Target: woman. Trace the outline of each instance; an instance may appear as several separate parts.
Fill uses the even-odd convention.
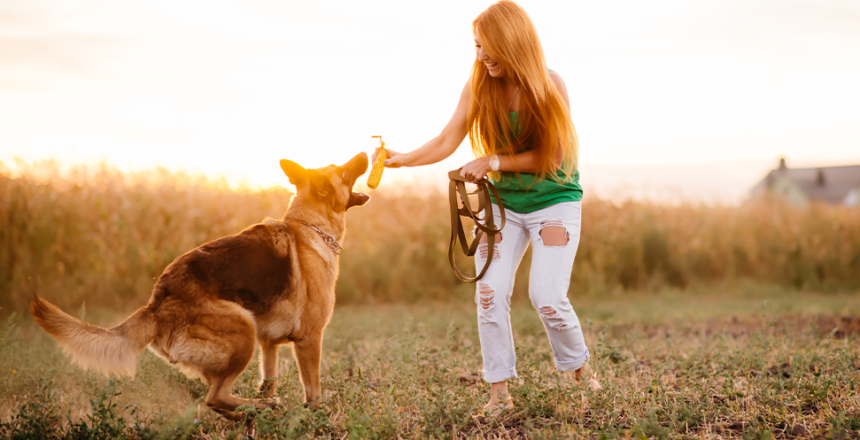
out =
[[[577,170],[578,140],[570,117],[568,96],[564,82],[556,72],[548,70],[536,31],[526,12],[513,1],[504,0],[492,5],[472,22],[477,56],[470,79],[463,89],[455,113],[441,134],[414,151],[404,154],[391,151],[385,165],[391,168],[432,164],[450,156],[468,134],[476,159],[463,166],[461,174],[473,183],[489,175],[505,205],[507,221],[491,257],[485,244],[481,244],[475,263],[479,270],[488,258],[495,260],[477,286],[476,301],[485,380],[492,384],[489,401],[484,408],[485,413],[514,408],[505,380],[516,377],[515,356],[509,313],[515,272],[530,241],[534,243],[529,291],[532,304],[539,313],[550,341],[557,370],[573,372],[578,383],[589,356],[578,319],[567,298],[571,271],[579,241],[582,191]],[[593,374],[586,374],[593,389],[601,387]],[[494,200],[493,208],[499,225],[499,209]]]

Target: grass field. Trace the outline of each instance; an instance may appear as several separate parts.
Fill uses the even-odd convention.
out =
[[[481,368],[474,303],[459,303],[338,307],[325,337],[323,363],[323,399],[318,409],[303,407],[301,385],[288,348],[283,348],[276,409],[260,411],[246,423],[225,421],[202,405],[205,384],[189,380],[147,351],[139,356],[137,377],[112,380],[74,367],[42,330],[23,315],[5,319],[0,348],[0,435],[11,438],[338,438],[694,438],[858,438],[860,416],[860,295],[802,293],[740,284],[710,290],[574,297],[572,301],[582,322],[604,390],[586,392],[553,371],[549,347],[540,320],[530,307],[518,306],[512,311],[520,377],[510,384],[517,410],[494,420],[474,416],[484,401],[488,386],[475,378]],[[253,398],[259,377],[255,360],[235,384],[234,393]],[[88,321],[109,325],[124,317],[105,310],[76,311]]]

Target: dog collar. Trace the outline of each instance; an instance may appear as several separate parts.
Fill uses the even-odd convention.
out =
[[[299,220],[293,220],[298,222],[312,230],[319,235],[335,254],[338,255],[343,248],[337,241],[335,237],[327,233],[318,227],[316,226],[310,225],[303,221]]]

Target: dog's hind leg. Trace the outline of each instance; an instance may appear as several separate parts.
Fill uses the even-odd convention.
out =
[[[249,364],[253,355],[255,340],[255,327],[252,315],[233,303],[222,302],[211,304],[194,317],[182,335],[178,335],[176,343],[169,350],[169,357],[178,363],[180,367],[196,371],[206,380],[210,388],[204,401],[211,409],[232,420],[240,418],[235,412],[238,407],[244,405],[253,405],[260,410],[267,406],[232,395],[231,391],[233,383]]]
[[[279,349],[279,345],[266,341],[261,341],[260,345],[262,361],[262,373],[263,381],[260,388],[260,396],[270,397],[274,395],[277,387],[277,382]]]
[[[214,411],[231,420],[242,420],[241,416],[236,414],[235,411],[239,406],[252,404],[252,401],[234,396],[231,393],[232,384],[241,372],[232,374],[225,377],[215,375],[207,378],[210,388],[205,400],[206,405]]]
[[[321,392],[320,381],[320,365],[322,342],[322,337],[321,335],[310,337],[301,341],[294,342],[294,352],[299,369],[302,383],[305,391],[305,402],[314,405]]]

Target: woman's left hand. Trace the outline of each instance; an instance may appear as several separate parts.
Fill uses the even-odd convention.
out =
[[[463,166],[461,170],[460,175],[472,183],[476,183],[481,180],[484,179],[491,170],[490,163],[491,157],[482,157],[472,161]]]

